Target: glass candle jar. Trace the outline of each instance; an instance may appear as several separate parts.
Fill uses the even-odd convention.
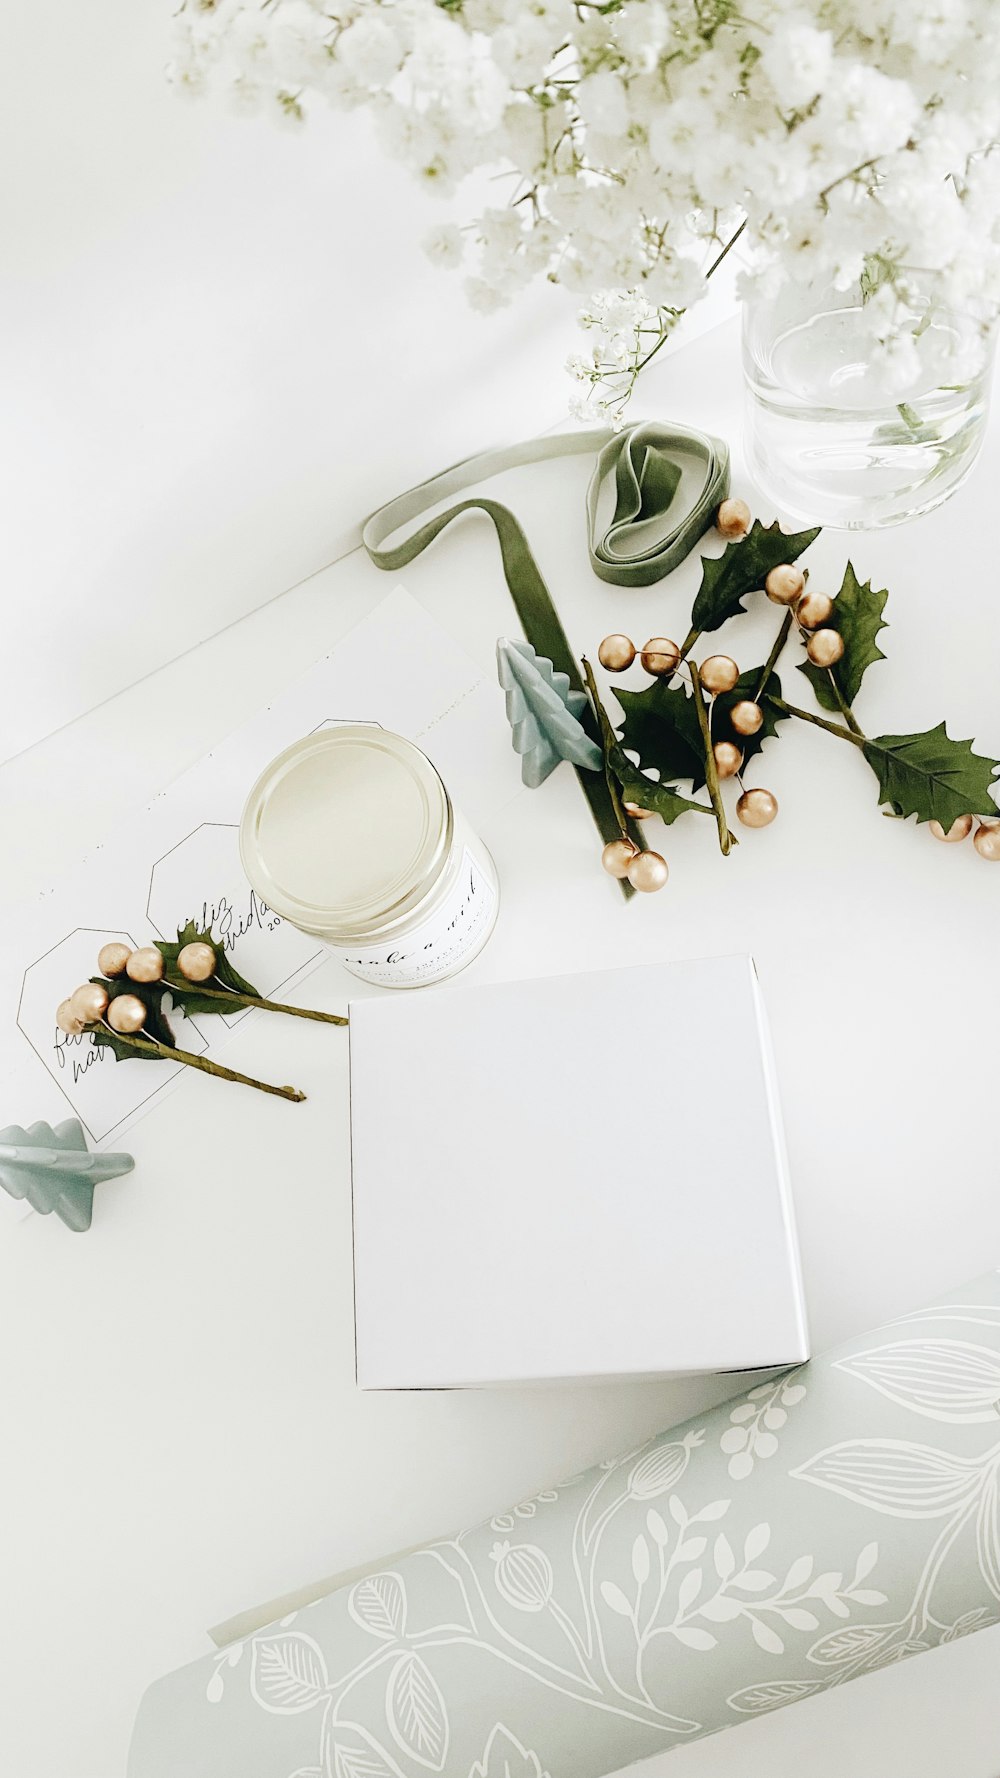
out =
[[[498,884],[491,856],[455,808],[432,762],[410,741],[372,724],[346,724],[318,731],[291,745],[266,768],[248,796],[240,827],[241,858],[249,882],[271,909],[300,929],[325,940],[355,977],[386,987],[411,988],[442,980],[468,965],[485,945],[498,915]]]

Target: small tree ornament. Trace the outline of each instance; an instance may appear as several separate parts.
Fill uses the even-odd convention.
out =
[[[583,768],[597,771],[603,769],[602,749],[588,736],[579,719],[588,702],[584,694],[571,689],[567,674],[557,671],[550,660],[540,656],[527,642],[499,638],[496,646],[499,682],[506,695],[506,712],[512,728],[514,750],[521,756],[522,782],[531,789],[540,786],[563,759]]]
[[[125,1175],[134,1168],[134,1157],[125,1153],[88,1153],[84,1130],[78,1119],[69,1119],[54,1127],[41,1120],[26,1129],[16,1124],[0,1131],[0,1184],[14,1198],[27,1201],[32,1209],[43,1215],[54,1213],[73,1232],[84,1232],[91,1226],[95,1185]]]

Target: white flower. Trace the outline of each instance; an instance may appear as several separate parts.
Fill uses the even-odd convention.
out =
[[[809,21],[800,17],[785,22],[773,29],[763,43],[760,65],[770,81],[780,105],[787,111],[793,111],[807,104],[822,92],[829,73],[833,57],[833,39],[828,31],[818,29]]]
[[[398,72],[402,64],[403,52],[399,39],[382,17],[365,14],[356,19],[340,36],[337,43],[337,57],[358,84],[369,87],[385,87]]]
[[[508,298],[494,286],[481,277],[475,276],[466,279],[464,285],[467,301],[474,312],[483,315],[488,315],[507,305]]]
[[[464,254],[464,244],[461,230],[456,224],[441,224],[425,235],[422,243],[425,254],[437,266],[448,269],[455,269],[461,264]]]
[[[465,230],[449,224],[427,237],[427,252],[441,266],[462,267],[471,304],[485,314],[504,305],[528,280],[544,276],[581,296],[593,355],[571,360],[579,407],[619,425],[640,363],[704,291],[707,267],[742,224],[739,258],[730,259],[743,294],[773,295],[790,284],[866,295],[874,369],[896,389],[913,381],[915,352],[929,377],[947,357],[952,381],[982,359],[984,334],[1000,316],[1000,42],[996,0],[755,0],[754,7],[725,7],[721,26],[690,0],[619,0],[614,9],[554,0],[340,0],[334,10],[324,0],[189,0],[176,16],[171,81],[186,96],[214,87],[235,106],[298,125],[317,93],[338,105],[368,105],[383,143],[427,190],[448,193],[476,173]],[[964,317],[915,342],[912,328],[931,303]]]

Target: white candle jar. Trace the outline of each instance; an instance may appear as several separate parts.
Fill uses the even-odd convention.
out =
[[[240,824],[240,849],[244,870],[255,891],[277,915],[328,943],[355,977],[386,987],[412,988],[438,981],[464,968],[483,949],[496,921],[499,897],[495,868],[488,852],[457,810],[433,764],[412,742],[372,724],[346,724],[320,730],[291,745],[266,768],[250,793]]]

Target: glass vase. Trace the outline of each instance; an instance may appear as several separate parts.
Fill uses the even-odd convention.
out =
[[[844,529],[877,528],[901,523],[941,504],[963,483],[975,463],[986,430],[996,335],[938,304],[932,289],[906,299],[865,296],[860,287],[842,293],[787,284],[775,298],[750,300],[743,305],[743,359],[746,388],[746,450],[751,473],[763,492],[792,518]],[[887,320],[891,316],[893,340],[886,346]]]

